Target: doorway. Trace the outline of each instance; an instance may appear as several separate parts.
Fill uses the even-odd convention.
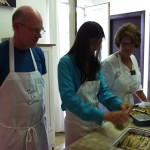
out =
[[[145,22],[145,11],[137,11],[139,12],[124,13],[126,14],[111,15],[110,18],[110,49],[109,53],[111,54],[117,51],[118,51],[118,49],[115,44],[114,41],[114,36],[119,26],[120,27],[122,24],[130,22],[131,23],[135,24],[139,27],[141,34],[141,44],[140,48],[136,49],[135,54],[135,56],[137,59],[138,64],[140,68],[141,76],[141,84],[143,85],[144,62],[144,38]],[[138,102],[138,100],[135,96],[135,102]]]

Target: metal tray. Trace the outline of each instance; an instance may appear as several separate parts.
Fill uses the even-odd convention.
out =
[[[139,149],[141,143],[142,143],[142,139],[141,142],[138,142],[139,143],[138,148],[133,148],[131,145],[131,147],[129,146],[125,147],[127,146],[123,146],[123,143],[122,145],[124,139],[132,133],[136,135],[141,135],[143,137],[148,137],[150,139],[150,131],[148,130],[146,130],[138,128],[127,128],[118,138],[118,139],[113,142],[113,145],[114,149],[130,150],[145,150],[150,149],[150,140],[147,140],[149,141],[147,145],[147,148],[144,149],[144,146],[143,149]],[[132,139],[133,141],[133,138]]]

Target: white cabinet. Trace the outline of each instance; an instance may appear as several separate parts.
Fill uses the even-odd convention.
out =
[[[52,63],[53,65],[52,61],[53,60],[52,57],[51,53],[52,55],[53,46],[47,46],[37,45],[41,47],[44,52],[45,58],[46,60],[47,74],[46,73],[43,77],[45,81],[45,98],[46,114],[48,126],[48,138],[50,150],[53,149],[55,149],[55,128],[54,111],[54,105],[53,90],[54,86],[53,88],[53,77],[52,73],[53,68]]]

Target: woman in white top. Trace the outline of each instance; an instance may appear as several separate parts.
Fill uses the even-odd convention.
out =
[[[144,93],[143,92],[141,84],[141,73],[140,73],[137,61],[134,55],[133,55],[135,48],[139,48],[141,43],[141,35],[137,26],[133,24],[129,23],[126,23],[121,26],[116,33],[115,38],[115,42],[116,46],[120,49],[116,53],[112,54],[102,62],[102,69],[105,79],[106,83],[113,93],[125,101],[129,103],[134,104],[133,94],[135,94],[139,99],[139,101],[148,101]]]

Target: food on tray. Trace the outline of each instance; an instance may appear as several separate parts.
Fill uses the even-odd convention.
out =
[[[150,132],[149,130],[145,130],[140,128],[127,128],[113,143],[113,147],[118,149],[127,150],[150,150]]]
[[[120,141],[118,147],[128,150],[138,150],[136,149],[143,150],[149,150],[150,148],[150,137],[148,136],[143,135],[141,134],[137,134],[133,132],[130,133],[124,137],[124,138],[121,143]]]
[[[145,106],[143,107],[139,105],[138,105],[132,109],[131,114],[133,115],[138,114],[142,114],[143,113],[149,115],[150,115],[150,105]]]
[[[150,103],[148,102],[142,102],[140,103],[139,103],[133,106],[133,108],[130,114],[133,119],[133,123],[139,126],[150,126]]]

